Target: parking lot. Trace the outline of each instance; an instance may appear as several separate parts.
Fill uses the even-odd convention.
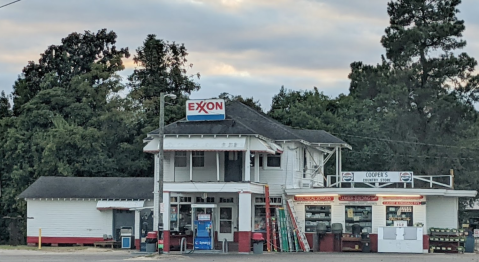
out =
[[[89,261],[153,261],[157,260],[166,261],[219,261],[224,262],[243,261],[248,260],[248,262],[262,261],[289,262],[316,261],[319,259],[330,262],[344,262],[352,259],[356,262],[421,262],[425,261],[444,262],[455,261],[453,262],[472,261],[479,261],[479,255],[473,254],[385,254],[370,253],[368,254],[358,253],[265,253],[261,255],[233,254],[195,254],[183,255],[176,253],[161,255],[151,254],[149,255],[120,250],[96,249],[88,248],[83,250],[67,250],[58,249],[51,251],[27,250],[18,249],[0,250],[0,261],[10,261],[14,262],[25,261],[45,262],[66,261],[70,262]]]

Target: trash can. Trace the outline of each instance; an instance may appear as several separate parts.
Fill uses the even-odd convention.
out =
[[[263,251],[264,239],[261,233],[253,233],[252,239],[253,245],[253,254],[263,254]]]
[[[361,234],[362,252],[367,253],[371,252],[371,242],[370,238],[369,233],[365,232],[362,232]]]
[[[157,232],[148,232],[146,239],[146,246],[145,251],[151,253],[156,252],[157,234]]]

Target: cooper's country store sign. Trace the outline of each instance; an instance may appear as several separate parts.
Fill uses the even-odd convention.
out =
[[[405,171],[394,172],[388,171],[351,171],[347,172],[341,172],[341,182],[349,182],[370,183],[411,183],[413,179],[413,172]]]

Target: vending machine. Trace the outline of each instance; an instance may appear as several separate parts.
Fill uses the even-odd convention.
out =
[[[214,245],[213,232],[213,223],[211,219],[211,214],[198,214],[198,219],[194,221],[195,230],[196,232],[194,242],[194,250],[212,250]]]

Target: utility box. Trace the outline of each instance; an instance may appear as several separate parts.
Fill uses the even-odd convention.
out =
[[[120,233],[121,239],[121,248],[124,249],[132,249],[134,248],[133,239],[133,228],[131,227],[121,227]]]

